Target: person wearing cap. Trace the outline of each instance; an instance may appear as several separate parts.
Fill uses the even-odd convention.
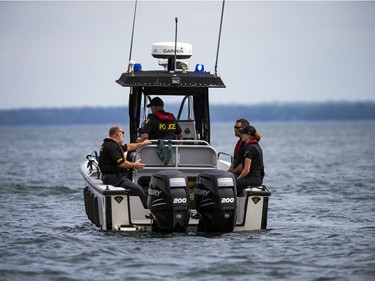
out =
[[[126,176],[127,172],[126,170],[130,168],[133,169],[143,169],[144,165],[141,163],[141,159],[134,161],[136,162],[127,161],[125,156],[124,151],[137,149],[151,143],[148,139],[139,143],[132,143],[124,144],[124,129],[120,126],[116,125],[109,128],[109,136],[103,140],[103,144],[100,148],[99,165],[102,175],[102,180],[104,184],[130,189],[135,194],[139,196],[145,209],[147,209],[147,196],[142,187],[128,179]]]
[[[151,108],[152,113],[148,115],[148,117],[143,126],[141,132],[142,133],[140,139],[141,142],[147,139],[183,139],[182,130],[179,125],[173,114],[168,112],[164,112],[164,103],[162,99],[158,97],[154,97],[151,101],[146,107]]]
[[[241,164],[242,168],[240,173],[236,180],[237,190],[238,197],[242,195],[242,190],[250,186],[258,186],[262,185],[264,176],[263,152],[256,138],[256,129],[252,126],[248,125],[243,128],[238,129],[241,139],[245,144],[241,152]]]
[[[239,137],[239,139],[235,146],[233,154],[233,162],[231,166],[228,171],[238,175],[240,174],[242,170],[241,159],[241,151],[245,145],[245,141],[244,143],[241,138],[241,133],[240,135],[239,130],[245,127],[250,125],[249,121],[247,119],[241,118],[237,120],[234,126],[234,132],[236,137]],[[261,137],[260,133],[256,132],[255,138],[258,142],[260,141]]]

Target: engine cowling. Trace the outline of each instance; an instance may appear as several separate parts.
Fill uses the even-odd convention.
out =
[[[198,175],[195,193],[195,202],[197,211],[201,216],[198,226],[198,231],[209,232],[232,232],[235,226],[236,220],[237,195],[235,178],[232,173],[220,170],[213,170],[211,171],[207,171]]]
[[[186,231],[188,225],[190,213],[189,192],[187,184],[187,177],[181,172],[174,170],[163,170],[152,175],[149,186],[148,195],[148,206],[154,218],[153,230],[163,232],[181,232]]]

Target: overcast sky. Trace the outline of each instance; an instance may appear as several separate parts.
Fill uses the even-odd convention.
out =
[[[230,1],[226,0],[218,69],[227,88],[211,90],[211,103],[243,103],[254,104],[267,102],[347,100],[375,100],[375,2],[276,2]],[[0,109],[23,108],[40,108],[127,105],[129,90],[118,85],[115,81],[127,69],[133,16],[134,1],[117,2],[0,2]],[[178,41],[192,43],[193,55],[189,61],[192,69],[196,63],[205,63],[205,70],[214,71],[222,1],[138,1],[132,59],[143,64],[143,69],[161,69],[151,54],[151,43],[163,41],[174,41],[175,17],[178,17]]]

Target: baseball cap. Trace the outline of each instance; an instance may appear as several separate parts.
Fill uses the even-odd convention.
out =
[[[164,103],[161,98],[158,97],[154,97],[156,98],[153,98],[149,104],[148,103],[147,107],[156,106],[164,106]]]

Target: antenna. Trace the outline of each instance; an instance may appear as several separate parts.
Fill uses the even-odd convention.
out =
[[[130,50],[129,54],[129,58],[128,63],[129,61],[128,68],[128,72],[130,72],[132,67],[132,65],[130,64],[132,53],[133,41],[134,31],[136,15],[137,4],[137,0],[135,2],[134,11],[133,22],[131,38]]]
[[[225,0],[223,0],[222,4],[222,8],[221,17],[219,33],[218,40],[217,51],[215,65],[215,76],[217,76],[217,68],[218,60],[219,50],[221,35],[222,26],[224,11]]]
[[[175,41],[174,56],[174,74],[176,71],[176,67],[177,51],[177,29],[178,23],[178,19],[176,16],[175,21]]]

